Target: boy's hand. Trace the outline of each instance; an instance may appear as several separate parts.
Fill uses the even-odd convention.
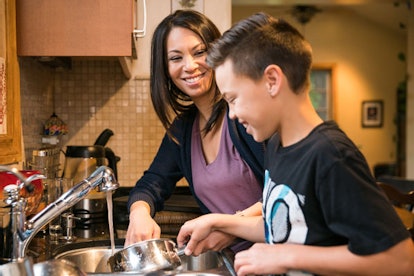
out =
[[[281,245],[273,245],[261,243],[257,243],[247,250],[241,251],[235,255],[234,267],[236,271],[238,276],[251,275],[283,274],[288,272],[288,269],[282,265],[284,256],[284,253]]]
[[[186,222],[182,226],[177,236],[177,241],[179,248],[186,244],[185,255],[199,254],[205,251],[206,239],[214,230],[213,228],[215,221],[221,215],[215,214],[207,214]]]
[[[192,249],[192,251],[191,255],[196,256],[197,256],[208,251],[219,251],[229,246],[234,242],[235,238],[234,236],[218,231],[212,231],[206,238],[198,242],[195,248]]]

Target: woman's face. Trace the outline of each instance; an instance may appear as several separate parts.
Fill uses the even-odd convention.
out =
[[[198,35],[187,29],[179,27],[174,27],[169,34],[167,38],[167,54],[169,75],[176,86],[182,91],[194,100],[198,97],[205,95],[210,89],[212,84],[213,74],[212,69],[208,67],[205,61],[206,59],[207,51],[206,46]]]

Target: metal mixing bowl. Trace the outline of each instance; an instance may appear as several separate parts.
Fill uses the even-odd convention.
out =
[[[108,262],[112,272],[134,272],[145,273],[162,270],[173,270],[181,265],[181,261],[179,257],[178,252],[173,241],[168,239],[152,239],[133,244],[117,252],[109,258]]]

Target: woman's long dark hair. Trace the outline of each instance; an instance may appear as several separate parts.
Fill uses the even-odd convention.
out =
[[[202,39],[208,51],[209,44],[221,36],[220,32],[216,26],[205,15],[193,10],[178,10],[165,18],[156,28],[153,35],[151,45],[150,87],[152,103],[156,113],[170,137],[174,138],[172,133],[171,126],[175,117],[184,115],[187,112],[196,108],[191,98],[175,86],[168,73],[167,38],[170,32],[173,27],[180,27],[188,29],[197,34]],[[212,114],[207,123],[204,129],[204,134],[212,129],[226,107],[225,100],[222,98],[214,78],[211,86],[216,86]]]

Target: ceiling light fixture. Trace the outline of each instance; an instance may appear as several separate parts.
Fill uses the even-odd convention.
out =
[[[296,5],[298,6],[294,6],[291,13],[294,18],[301,24],[304,25],[308,23],[315,15],[317,13],[323,11],[318,8],[312,5]]]

